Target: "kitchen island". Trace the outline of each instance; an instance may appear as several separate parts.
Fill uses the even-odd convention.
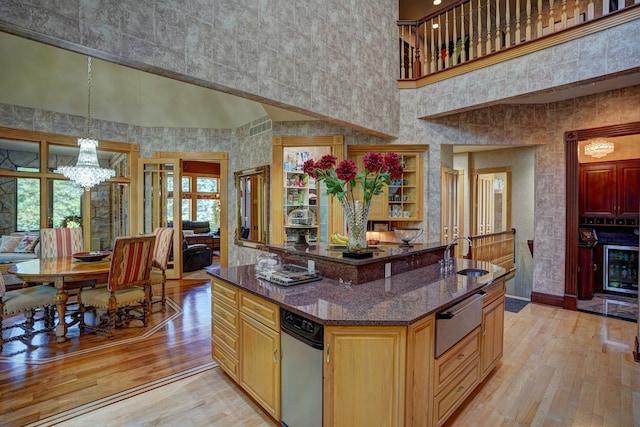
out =
[[[442,276],[438,263],[356,285],[328,279],[287,287],[256,278],[253,265],[224,268],[212,273],[212,335],[213,357],[225,372],[241,386],[275,421],[280,421],[280,310],[289,310],[324,326],[323,425],[429,426],[440,426],[493,369],[502,355],[505,269],[485,262],[457,259],[453,272]],[[447,348],[443,355],[435,356],[437,314],[459,305],[478,293],[483,293],[481,321],[468,333]],[[470,269],[483,269],[488,273],[477,276],[464,276],[455,272]]]

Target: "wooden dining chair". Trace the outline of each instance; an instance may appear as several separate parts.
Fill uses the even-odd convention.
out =
[[[115,239],[107,285],[94,288],[82,288],[78,294],[78,301],[80,308],[80,331],[87,329],[94,332],[104,332],[112,339],[115,335],[116,326],[128,325],[133,320],[140,320],[144,326],[148,325],[151,301],[151,286],[150,277],[155,239],[155,235],[135,236],[119,237]],[[106,309],[108,318],[103,324],[96,316],[96,309]],[[87,325],[85,317],[88,306],[94,314],[94,325]]]
[[[166,301],[165,287],[166,279],[166,270],[168,266],[173,240],[174,231],[173,228],[169,228],[157,227],[154,233],[156,237],[153,254],[151,277],[152,286],[157,284],[161,284],[161,298],[157,300],[153,300],[153,293],[152,296],[152,303],[161,302],[163,311],[165,309]]]
[[[83,252],[83,237],[81,228],[44,228],[40,230],[40,248],[41,252],[40,259],[72,256],[74,253]]]
[[[57,292],[55,288],[47,285],[39,285],[7,291],[4,280],[0,274],[0,323],[1,327],[0,346],[0,351],[5,342],[19,339],[23,341],[29,339],[34,335],[41,332],[49,332],[54,328],[55,303],[54,299]],[[14,328],[18,328],[24,331],[22,334],[13,335],[9,337],[4,333]],[[44,322],[44,326],[40,328],[36,328],[36,322],[40,321]],[[12,316],[23,315],[22,321],[16,321]],[[43,314],[42,317],[36,318],[36,310],[41,310]]]

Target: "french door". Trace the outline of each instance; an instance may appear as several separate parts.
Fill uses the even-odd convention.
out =
[[[179,279],[181,275],[182,258],[181,201],[181,194],[180,159],[156,158],[146,159],[141,157],[138,161],[138,186],[136,193],[137,205],[137,231],[142,234],[152,234],[156,227],[167,227],[171,224],[174,229],[172,258],[166,271],[167,279]]]

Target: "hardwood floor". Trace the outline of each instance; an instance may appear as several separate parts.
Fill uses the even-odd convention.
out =
[[[210,294],[208,277],[200,272],[180,281],[169,281],[167,295],[182,307],[183,313],[150,337],[137,342],[107,347],[97,352],[81,353],[40,365],[26,362],[19,354],[14,360],[0,361],[0,426],[43,425],[83,426],[88,425],[119,426],[123,425],[276,426],[210,359]],[[637,330],[636,323],[530,303],[518,313],[505,313],[505,333],[504,356],[499,366],[448,422],[447,426],[640,426],[640,365],[633,361],[632,346]]]

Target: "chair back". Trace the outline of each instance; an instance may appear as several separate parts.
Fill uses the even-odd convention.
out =
[[[146,235],[142,236],[134,236],[118,237],[115,239],[110,268],[108,282],[108,288],[111,292],[135,286],[142,286],[149,283],[153,256],[153,250],[156,237],[153,235]]]
[[[70,256],[75,253],[83,251],[83,240],[81,228],[45,228],[40,230],[40,241],[41,253],[40,257],[43,259],[48,258],[53,258]]]
[[[156,237],[153,254],[153,267],[159,268],[163,271],[167,269],[173,241],[174,229],[172,228],[157,227],[154,233]]]

